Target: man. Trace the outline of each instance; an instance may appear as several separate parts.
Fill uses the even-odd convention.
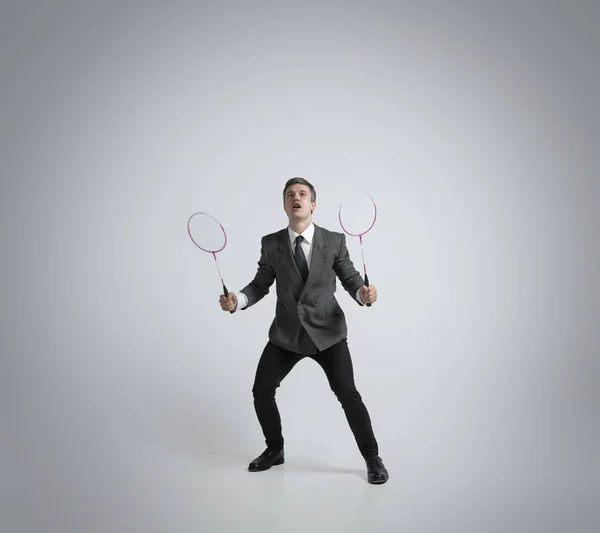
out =
[[[372,304],[377,300],[376,286],[365,286],[361,276],[354,267],[347,250],[343,233],[331,232],[312,223],[312,214],[316,207],[316,193],[313,185],[303,178],[291,178],[285,185],[283,193],[284,209],[290,222],[287,228],[263,237],[261,241],[261,254],[255,278],[238,293],[232,292],[220,298],[221,309],[227,312],[247,309],[264,297],[275,280],[277,297],[276,315],[269,331],[269,340],[263,351],[257,367],[253,388],[254,407],[265,438],[267,449],[249,464],[249,471],[263,471],[284,463],[284,444],[280,416],[275,399],[275,393],[282,380],[301,359],[309,357],[316,361],[324,370],[332,390],[341,404],[360,451],[366,462],[368,482],[372,484],[386,483],[389,475],[380,457],[368,412],[354,383],[353,368],[347,341],[347,327],[345,316],[334,295],[337,277],[344,288],[359,305]]]

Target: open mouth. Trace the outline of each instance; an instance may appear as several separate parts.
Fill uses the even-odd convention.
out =
[[[297,209],[301,208],[301,205],[297,203],[293,205],[294,210],[295,209]]]

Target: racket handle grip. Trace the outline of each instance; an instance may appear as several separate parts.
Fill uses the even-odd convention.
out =
[[[369,287],[369,281],[368,276],[365,272],[365,279],[364,277],[365,285],[365,286]],[[369,303],[368,302],[367,307],[371,307],[371,304]]]
[[[228,296],[228,291],[225,285],[223,283],[223,291],[225,296]],[[230,311],[230,314],[233,314],[234,312],[235,311]]]

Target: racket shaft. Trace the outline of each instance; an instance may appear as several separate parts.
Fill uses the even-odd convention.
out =
[[[228,291],[224,283],[223,279],[218,262],[216,255],[217,254],[213,254],[215,260],[215,264],[220,278],[222,283],[223,291],[224,294],[227,298],[228,294]],[[230,311],[230,315],[234,313],[234,311]]]

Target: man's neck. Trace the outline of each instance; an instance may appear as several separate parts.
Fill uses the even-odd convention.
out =
[[[311,218],[306,220],[296,221],[290,221],[289,225],[292,230],[298,234],[302,234],[310,225],[312,222]]]

